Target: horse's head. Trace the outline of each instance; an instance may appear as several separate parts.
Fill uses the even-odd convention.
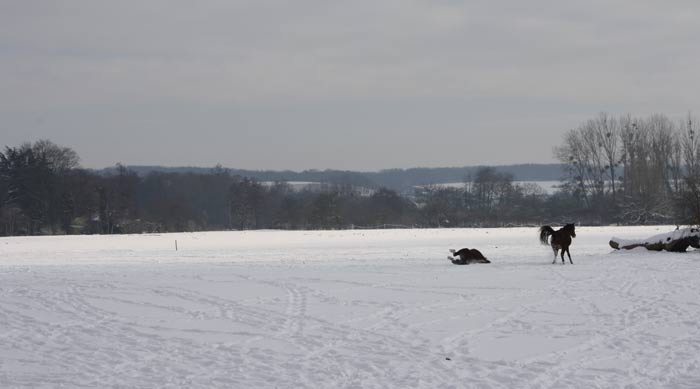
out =
[[[575,228],[575,224],[571,223],[570,224],[566,224],[563,228],[563,230],[567,231],[570,235],[570,236],[575,238],[576,237]]]

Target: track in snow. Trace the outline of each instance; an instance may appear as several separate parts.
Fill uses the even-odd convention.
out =
[[[606,245],[610,236],[641,237],[668,230],[664,227],[612,228],[579,228],[571,250],[575,265],[551,265],[551,249],[538,244],[536,229],[473,229],[292,232],[266,231],[121,236],[0,238],[0,387],[195,387],[516,387],[527,388],[594,387],[700,387],[700,258],[697,253],[613,252]],[[448,249],[466,246],[479,248],[494,263],[454,266],[444,259]],[[180,250],[174,251],[173,240],[177,239]]]

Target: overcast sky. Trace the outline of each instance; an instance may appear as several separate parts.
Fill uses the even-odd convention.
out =
[[[258,169],[350,169],[354,170],[542,162],[553,162],[552,149],[566,131],[601,112],[644,116],[657,112],[676,118],[700,111],[700,1],[584,1],[328,0],[110,1],[0,0],[0,147],[45,138],[77,150],[85,167],[106,167],[116,163],[179,166],[223,166]]]

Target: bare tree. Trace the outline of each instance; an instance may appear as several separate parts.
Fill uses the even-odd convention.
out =
[[[683,220],[693,224],[700,224],[700,139],[698,139],[698,122],[689,115],[681,133],[680,140],[682,148],[683,162],[686,169],[684,182],[685,186],[680,196],[681,200],[680,208],[681,212],[690,213]]]
[[[619,132],[620,132],[619,121],[612,118],[606,113],[601,113],[596,121],[596,137],[602,149],[605,160],[605,168],[607,169],[608,179],[609,180],[613,203],[616,203],[616,169],[619,165],[619,159],[620,149],[618,145],[620,137]]]
[[[621,215],[624,220],[634,223],[646,223],[668,221],[672,219],[673,204],[672,189],[670,185],[674,165],[673,154],[675,126],[666,116],[657,114],[643,120],[624,117],[620,120],[621,124],[620,136],[622,147],[622,161],[624,169],[624,175],[623,188],[625,197]]]
[[[584,204],[589,205],[588,187],[587,180],[587,172],[589,165],[588,158],[580,131],[576,130],[570,130],[564,136],[564,141],[561,146],[555,147],[554,151],[555,155],[565,166],[568,176],[568,180],[573,188],[575,193],[580,197]]]
[[[682,136],[681,132],[683,127],[683,123],[678,128],[681,130],[674,130],[672,134],[671,147],[669,158],[669,171],[672,187],[672,191],[676,194],[680,194],[684,168],[682,142]]]
[[[588,207],[602,200],[605,194],[605,177],[608,172],[606,162],[609,157],[604,148],[607,144],[614,145],[614,141],[605,139],[608,117],[604,116],[597,120],[589,120],[577,128],[569,131],[565,136],[563,145],[555,149],[555,156],[566,165],[570,180],[586,206]],[[611,150],[610,154],[614,157],[617,152]]]
[[[57,145],[51,141],[46,139],[42,139],[33,143],[31,147],[35,155],[43,157],[49,164],[52,170],[59,172],[79,167],[79,163],[80,159],[77,153],[72,149],[68,147],[64,147]]]

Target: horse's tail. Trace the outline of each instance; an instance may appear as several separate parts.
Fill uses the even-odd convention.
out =
[[[542,244],[548,244],[548,237],[552,235],[555,231],[549,226],[543,226],[540,228],[540,232],[539,239]]]

